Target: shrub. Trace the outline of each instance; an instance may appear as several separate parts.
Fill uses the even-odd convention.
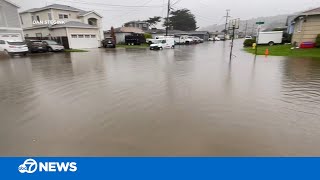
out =
[[[246,39],[244,42],[244,47],[252,47],[253,43],[256,43],[256,40],[254,39]]]
[[[145,33],[144,35],[145,39],[152,39],[152,35],[148,33]]]
[[[320,48],[320,34],[318,34],[316,40],[316,47],[319,48]]]

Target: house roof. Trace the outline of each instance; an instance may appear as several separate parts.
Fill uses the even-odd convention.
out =
[[[311,9],[298,14],[293,17],[292,19],[288,20],[289,21],[292,23],[294,23],[295,20],[300,17],[305,16],[320,15],[320,7],[312,9]]]
[[[190,35],[195,35],[198,34],[196,35],[201,34],[209,34],[209,32],[207,31],[187,31],[189,32],[185,32],[188,33]]]
[[[72,27],[79,28],[98,28],[98,27],[87,24],[81,22],[75,21],[68,21],[70,22],[66,22],[65,24],[57,24],[50,27],[51,28],[55,29],[58,28]]]
[[[144,33],[144,31],[138,28],[132,27],[121,27],[119,28],[115,28],[115,32],[118,33],[140,33],[138,34]]]
[[[320,7],[306,11],[302,12],[301,15],[319,15],[320,13]]]
[[[96,12],[94,11],[81,11],[79,14],[79,16],[85,16],[90,14],[93,13],[102,18],[102,16]]]
[[[18,7],[16,8],[20,8],[20,6],[13,2],[9,0],[3,0],[6,2],[12,5]]]
[[[57,9],[70,11],[81,12],[84,10],[80,10],[80,9],[65,5],[57,4],[51,4],[53,5],[49,5],[41,8],[34,8],[21,12],[22,13],[28,13],[37,12],[49,9]]]

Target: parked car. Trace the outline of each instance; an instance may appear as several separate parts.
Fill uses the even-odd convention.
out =
[[[44,40],[42,41],[46,46],[47,51],[51,52],[54,51],[64,51],[64,49],[65,49],[63,45],[60,44],[55,41],[49,40]]]
[[[150,50],[161,50],[165,48],[174,48],[175,46],[175,39],[173,38],[164,38],[162,39],[156,39],[153,44],[150,45]]]
[[[40,40],[26,40],[26,43],[28,47],[30,52],[47,52],[48,50],[47,51],[47,46]]]
[[[213,39],[212,37],[207,40],[209,41],[214,41],[214,37]]]
[[[109,37],[105,38],[102,42],[102,46],[106,48],[116,48],[116,44],[112,37]]]
[[[19,41],[2,40],[0,40],[0,51],[3,52],[7,53],[8,55],[12,56],[16,54],[18,54],[27,55],[27,54],[29,50],[25,42]]]
[[[220,41],[221,39],[219,37],[215,37],[215,41]]]
[[[252,36],[247,36],[246,35],[245,40],[249,39],[253,39]]]

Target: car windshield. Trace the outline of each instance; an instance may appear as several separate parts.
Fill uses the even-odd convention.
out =
[[[8,42],[9,45],[25,45],[25,43],[23,42]]]
[[[43,44],[42,41],[31,41],[32,44],[36,44],[39,45]]]
[[[58,43],[54,41],[44,41],[48,44],[53,45],[58,45]]]

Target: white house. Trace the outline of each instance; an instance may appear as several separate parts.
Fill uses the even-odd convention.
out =
[[[20,13],[21,21],[25,37],[30,39],[34,38],[41,39],[52,39],[56,40],[60,42],[67,48],[75,49],[80,48],[96,48],[101,45],[101,41],[103,37],[102,26],[102,16],[94,11],[86,11],[82,10],[69,6],[57,4],[53,4],[48,6],[40,8],[35,8],[24,11]],[[52,24],[53,20],[59,23],[57,24]],[[51,22],[47,25],[46,22]],[[60,24],[63,22],[65,24]]]
[[[19,16],[18,11],[19,6],[12,2],[8,0],[0,0],[0,39],[3,40],[23,40],[23,31],[21,25]]]

